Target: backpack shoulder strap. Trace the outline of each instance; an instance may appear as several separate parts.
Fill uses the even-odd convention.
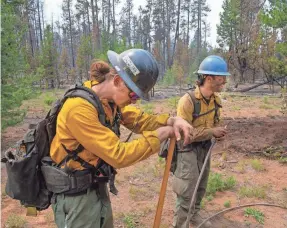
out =
[[[100,121],[102,125],[107,126],[106,117],[102,104],[97,95],[90,89],[84,86],[82,86],[76,85],[75,87],[68,90],[65,94],[63,99],[62,100],[63,104],[68,98],[79,97],[80,97],[86,100],[90,103],[96,108],[98,112],[98,116]]]
[[[201,105],[199,100],[195,97],[194,91],[190,91],[192,90],[188,91],[187,93],[190,97],[192,101],[194,108],[193,114],[192,114],[194,119],[199,117],[201,109]]]
[[[214,100],[215,108],[214,123],[218,123],[219,121],[219,116],[218,112],[219,108],[222,108],[222,105],[218,103],[217,102],[215,98]]]

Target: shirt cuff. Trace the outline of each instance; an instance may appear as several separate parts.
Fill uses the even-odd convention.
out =
[[[157,117],[157,122],[162,125],[165,126],[167,125],[167,122],[170,117],[169,114],[162,114]]]

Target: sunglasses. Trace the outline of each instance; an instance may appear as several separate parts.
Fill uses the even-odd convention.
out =
[[[129,94],[129,98],[132,100],[138,100],[141,98],[134,92],[130,92]]]
[[[128,88],[130,92],[129,93],[129,98],[132,100],[139,100],[140,98],[137,94],[130,89],[126,83],[125,84],[127,88]]]

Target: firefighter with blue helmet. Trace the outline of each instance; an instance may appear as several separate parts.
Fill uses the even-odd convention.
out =
[[[210,55],[201,62],[199,69],[195,72],[198,76],[197,86],[195,91],[188,91],[179,101],[177,109],[177,115],[181,117],[191,124],[196,129],[201,133],[195,136],[191,143],[185,147],[179,147],[176,162],[176,168],[174,172],[173,189],[177,197],[174,216],[173,227],[180,228],[186,228],[186,221],[194,225],[198,225],[204,220],[204,216],[200,212],[200,204],[206,191],[210,167],[210,159],[209,159],[198,189],[196,195],[195,205],[192,205],[192,212],[191,221],[187,221],[188,212],[190,207],[191,199],[202,167],[210,146],[213,137],[219,140],[223,140],[227,132],[225,128],[219,126],[221,101],[216,92],[221,92],[225,84],[227,78],[230,74],[226,63],[222,57],[214,55]],[[204,227],[212,227],[211,222],[205,222]]]

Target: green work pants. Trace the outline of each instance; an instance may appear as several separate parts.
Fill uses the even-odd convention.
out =
[[[113,220],[111,204],[108,193],[106,184],[102,184],[96,189],[89,189],[83,194],[74,195],[56,194],[55,201],[52,206],[54,213],[55,221],[58,227],[59,228],[113,228]]]
[[[176,194],[177,198],[176,202],[173,226],[177,228],[186,228],[186,221],[193,193],[198,179],[205,159],[209,149],[210,145],[201,146],[204,144],[200,144],[196,146],[192,146],[190,151],[186,152],[178,152],[177,157],[177,166],[174,174],[173,185],[173,190]],[[197,191],[195,203],[192,207],[192,215],[196,214],[200,209],[200,204],[204,195],[206,191],[208,179],[210,168],[210,158],[208,161]]]

